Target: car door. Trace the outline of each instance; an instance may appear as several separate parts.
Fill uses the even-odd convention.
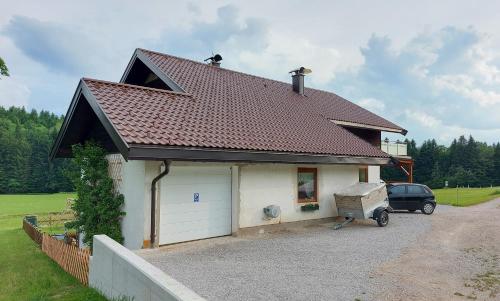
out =
[[[390,206],[394,209],[398,210],[402,209],[406,209],[405,195],[406,193],[406,186],[404,185],[396,185],[394,186],[389,186],[388,189],[388,194]]]
[[[417,210],[421,209],[422,205],[422,200],[426,197],[426,193],[422,186],[418,185],[407,185],[406,204],[408,210]]]

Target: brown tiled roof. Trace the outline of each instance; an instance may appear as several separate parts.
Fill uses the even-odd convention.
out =
[[[286,84],[179,59],[154,55],[156,63],[164,70],[171,70],[170,76],[189,93],[182,93],[89,79],[82,79],[100,106],[125,142],[129,144],[200,147],[207,148],[251,150],[373,157],[388,158],[387,154],[330,121],[331,113],[326,110],[321,112],[313,101],[319,97],[300,97]],[[310,89],[306,89],[308,95],[328,93]],[[347,102],[339,98],[338,103]],[[323,107],[334,109],[333,105]],[[342,109],[339,114],[345,114]]]
[[[291,84],[247,74],[222,68],[215,67],[202,63],[165,54],[139,49],[145,55],[169,77],[186,91],[194,95],[199,99],[205,102],[212,102],[224,97],[225,104],[230,104],[229,108],[233,108],[233,103],[246,102],[249,106],[262,104],[263,108],[269,105],[282,104],[301,110],[301,106],[308,106],[311,111],[321,115],[328,119],[346,121],[399,130],[404,130],[395,124],[343,98],[333,93],[305,87],[305,97],[293,92]]]

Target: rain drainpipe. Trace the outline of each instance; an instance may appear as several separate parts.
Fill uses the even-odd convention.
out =
[[[159,175],[154,178],[151,184],[151,226],[150,243],[150,247],[153,249],[156,243],[156,185],[158,181],[169,173],[170,167],[170,161],[165,160],[163,162],[165,166],[165,170],[159,174]]]

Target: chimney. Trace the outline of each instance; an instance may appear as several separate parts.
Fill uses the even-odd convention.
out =
[[[313,71],[304,67],[302,67],[298,68],[298,69],[290,71],[289,73],[293,73],[292,76],[292,85],[293,91],[301,95],[304,95],[304,80],[305,74],[309,74]]]
[[[208,64],[212,66],[219,67],[220,67],[220,61],[222,60],[222,56],[219,54],[215,54],[215,55],[204,60],[205,62],[208,61],[209,61]]]

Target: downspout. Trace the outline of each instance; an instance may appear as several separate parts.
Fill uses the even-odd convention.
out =
[[[156,185],[158,181],[169,173],[170,167],[170,161],[165,160],[163,162],[165,166],[165,170],[162,172],[152,180],[151,187],[151,221],[150,232],[151,230],[150,237],[150,248],[154,248],[156,240]]]

